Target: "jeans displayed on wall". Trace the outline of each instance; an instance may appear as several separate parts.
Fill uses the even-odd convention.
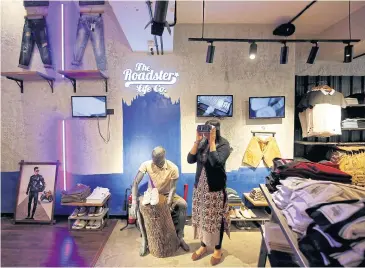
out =
[[[30,19],[26,18],[24,25],[23,32],[19,62],[19,67],[24,68],[28,68],[33,52],[35,43],[37,44],[41,58],[45,68],[52,68],[51,46],[50,46],[46,20],[45,18],[37,19]]]
[[[98,70],[105,71],[106,69],[106,59],[104,37],[104,28],[103,19],[101,15],[88,15],[84,14],[80,16],[78,24],[76,44],[74,50],[74,59],[72,63],[73,65],[80,66],[89,38],[91,39],[92,44]]]

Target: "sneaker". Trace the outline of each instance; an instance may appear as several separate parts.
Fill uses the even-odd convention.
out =
[[[153,206],[158,204],[159,202],[159,194],[157,188],[153,188],[151,192],[151,199],[150,204]]]
[[[257,217],[251,209],[248,209],[248,213],[250,214],[251,218],[256,218]]]
[[[88,216],[90,216],[91,217],[96,216],[95,213],[95,207],[90,207],[88,212]]]
[[[79,218],[81,216],[85,216],[86,215],[88,210],[87,209],[86,207],[81,207],[78,213]]]
[[[72,228],[73,229],[79,229],[77,228],[81,221],[82,220],[76,220],[73,225]]]
[[[95,217],[101,216],[104,212],[104,207],[97,207],[94,214]]]
[[[231,219],[236,219],[236,214],[234,210],[232,209],[229,210],[229,215]]]
[[[78,226],[77,225],[77,229],[81,229],[85,228],[88,222],[84,220],[81,220]]]
[[[148,190],[144,192],[143,200],[142,201],[142,205],[146,205],[150,204],[151,200],[151,194],[152,192],[150,188],[148,189],[146,189]]]
[[[91,229],[95,222],[95,220],[90,220],[86,226],[85,228],[87,229]]]
[[[240,209],[235,209],[234,211],[236,215],[236,218],[241,219],[243,218],[241,214],[240,213]]]
[[[247,209],[243,209],[243,211],[241,207],[240,212],[240,213],[244,218],[251,219],[251,216]]]
[[[105,220],[96,220],[92,227],[90,228],[93,229],[101,229],[102,225],[104,221]]]
[[[77,217],[79,212],[79,208],[76,208],[70,216],[70,218],[76,218]]]

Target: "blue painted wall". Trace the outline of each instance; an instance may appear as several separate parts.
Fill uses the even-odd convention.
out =
[[[77,183],[82,183],[93,188],[100,186],[109,188],[112,194],[110,206],[112,215],[125,215],[124,207],[125,191],[131,185],[141,163],[144,161],[151,159],[151,153],[154,147],[161,145],[167,150],[167,158],[175,163],[181,172],[181,147],[180,102],[172,103],[170,99],[153,92],[141,97],[136,97],[129,106],[123,101],[123,162],[124,160],[123,174],[104,174],[82,175],[67,173],[67,183],[68,187],[72,187]],[[227,177],[227,186],[236,189],[239,193],[247,192],[264,181],[269,172],[267,168],[259,168],[255,170],[248,168],[240,168],[238,171],[228,172]],[[1,172],[1,207],[2,213],[13,213],[17,187],[19,172]],[[182,196],[184,184],[188,184],[189,188],[188,200],[188,214],[191,215],[192,193],[195,178],[195,174],[187,173],[181,174],[178,183],[177,193]],[[67,215],[72,211],[72,207],[64,207],[60,205],[61,193],[63,186],[63,180],[59,179],[57,185],[55,215]],[[147,175],[143,180],[147,183]],[[58,178],[63,178],[61,174]]]

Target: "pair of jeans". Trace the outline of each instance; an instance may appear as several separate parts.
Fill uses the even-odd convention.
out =
[[[72,65],[79,66],[81,65],[82,60],[89,38],[91,39],[92,44],[98,70],[105,71],[106,69],[106,56],[105,51],[104,32],[104,28],[103,19],[101,15],[94,15],[82,14],[79,19],[78,25],[76,42],[74,50],[74,57]]]
[[[29,192],[28,201],[28,218],[30,215],[31,207],[32,201],[33,203],[33,208],[31,216],[33,218],[37,207],[38,197],[39,192],[31,191]]]
[[[180,238],[180,239],[184,237],[184,229],[186,220],[187,208],[187,204],[185,200],[181,197],[179,195],[175,194],[172,204],[173,210],[171,213],[172,218],[178,238]]]
[[[28,68],[30,63],[33,52],[35,42],[37,44],[41,58],[45,68],[52,68],[51,46],[50,46],[46,20],[45,18],[37,19],[30,19],[26,18],[24,25],[23,32],[19,62],[19,67],[24,68]]]

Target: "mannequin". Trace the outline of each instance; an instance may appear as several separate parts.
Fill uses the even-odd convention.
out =
[[[87,44],[90,37],[92,44],[97,66],[98,69],[103,72],[106,71],[106,57],[104,35],[104,24],[102,14],[104,13],[105,5],[104,6],[105,1],[79,1],[80,15],[77,30],[77,36],[74,51],[74,57],[71,65],[80,66],[84,55],[85,49]]]
[[[28,69],[31,59],[33,52],[34,44],[36,43],[39,50],[40,55],[45,68],[52,68],[52,64],[51,47],[49,41],[47,26],[45,17],[48,15],[48,9],[49,1],[23,1],[26,13],[25,18],[21,48],[19,60],[19,67],[21,68]]]

